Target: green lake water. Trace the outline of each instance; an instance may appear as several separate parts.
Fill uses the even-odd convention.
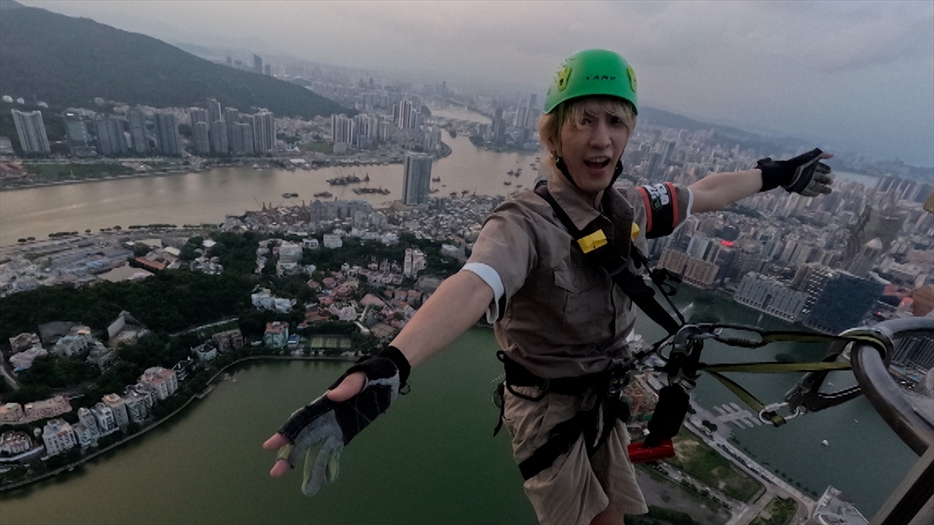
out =
[[[80,470],[0,497],[0,524],[43,524],[270,523],[345,524],[536,523],[534,513],[524,496],[505,433],[492,437],[497,412],[489,402],[494,380],[500,373],[492,330],[474,328],[413,374],[411,394],[400,398],[391,410],[352,442],[342,456],[339,480],[311,499],[301,495],[299,472],[274,481],[266,476],[274,457],[259,446],[295,408],[319,395],[348,364],[325,362],[276,362],[245,365],[177,419]],[[834,409],[797,418],[781,428],[761,427],[733,432],[741,446],[806,488],[822,492],[829,483],[841,489],[870,518],[908,471],[915,458],[862,398]],[[684,288],[678,295],[678,303],[695,302],[695,314],[705,310],[729,321],[775,328],[786,326],[725,299]],[[763,400],[777,401],[796,380],[788,375],[757,375],[739,379]],[[710,345],[704,360],[752,360],[779,353],[801,353],[800,347],[752,351],[726,351]],[[736,400],[718,382],[704,376],[694,393],[704,407]],[[655,327],[642,320],[637,329],[650,341],[661,335]],[[839,388],[845,378],[831,378]]]

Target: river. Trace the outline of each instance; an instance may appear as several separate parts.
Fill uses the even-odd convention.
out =
[[[260,203],[293,204],[313,201],[315,193],[329,191],[338,199],[363,199],[375,204],[401,198],[404,169],[400,163],[394,165],[326,168],[310,171],[267,168],[260,170],[244,167],[218,168],[203,172],[100,181],[13,190],[0,192],[0,245],[14,244],[21,237],[45,238],[51,232],[93,230],[120,225],[167,223],[180,225],[222,222],[227,215],[241,215],[244,211],[259,209]],[[452,147],[452,154],[433,163],[431,176],[442,180],[431,184],[439,196],[465,191],[486,195],[505,195],[519,186],[528,187],[534,183],[538,173],[531,167],[539,153],[499,153],[476,148],[464,134],[453,139],[446,135],[442,139]],[[351,190],[359,185],[331,186],[325,181],[332,178],[352,174],[370,177],[369,186],[389,189],[390,195],[369,194],[357,195]],[[521,177],[507,176],[506,171],[522,168]],[[282,193],[299,193],[299,198],[283,199]],[[470,114],[438,112],[462,119]]]

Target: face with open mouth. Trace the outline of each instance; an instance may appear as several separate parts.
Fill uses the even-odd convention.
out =
[[[589,97],[580,102],[583,110],[578,118],[569,118],[561,130],[561,155],[575,184],[587,195],[593,197],[608,187],[612,179],[617,162],[623,153],[630,136],[630,131],[622,119],[608,110],[609,105],[604,97]]]

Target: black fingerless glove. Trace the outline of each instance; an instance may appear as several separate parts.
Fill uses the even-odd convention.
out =
[[[363,358],[355,365],[346,371],[329,389],[336,388],[348,375],[361,371],[366,374],[366,382],[358,394],[343,402],[334,402],[323,395],[308,405],[294,412],[278,432],[292,443],[279,449],[279,458],[287,460],[293,468],[304,457],[305,468],[302,489],[303,493],[310,496],[316,494],[324,483],[336,480],[340,452],[349,442],[381,414],[385,412],[406,383],[411,367],[404,355],[394,347],[389,347],[378,355]],[[320,448],[314,460],[309,450],[320,444]]]
[[[758,161],[756,167],[762,172],[762,187],[760,192],[768,191],[780,186],[789,192],[793,192],[808,196],[830,193],[829,185],[832,180],[830,176],[831,168],[820,161],[822,152],[819,148],[808,152],[788,160],[776,161],[769,158],[765,158]]]

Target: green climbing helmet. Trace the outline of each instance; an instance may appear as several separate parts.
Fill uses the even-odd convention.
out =
[[[574,98],[595,95],[605,95],[619,97],[631,103],[635,114],[638,114],[636,94],[636,78],[633,69],[620,55],[612,51],[601,49],[590,49],[573,54],[565,60],[558,71],[545,96],[544,113],[550,113],[561,103]]]

